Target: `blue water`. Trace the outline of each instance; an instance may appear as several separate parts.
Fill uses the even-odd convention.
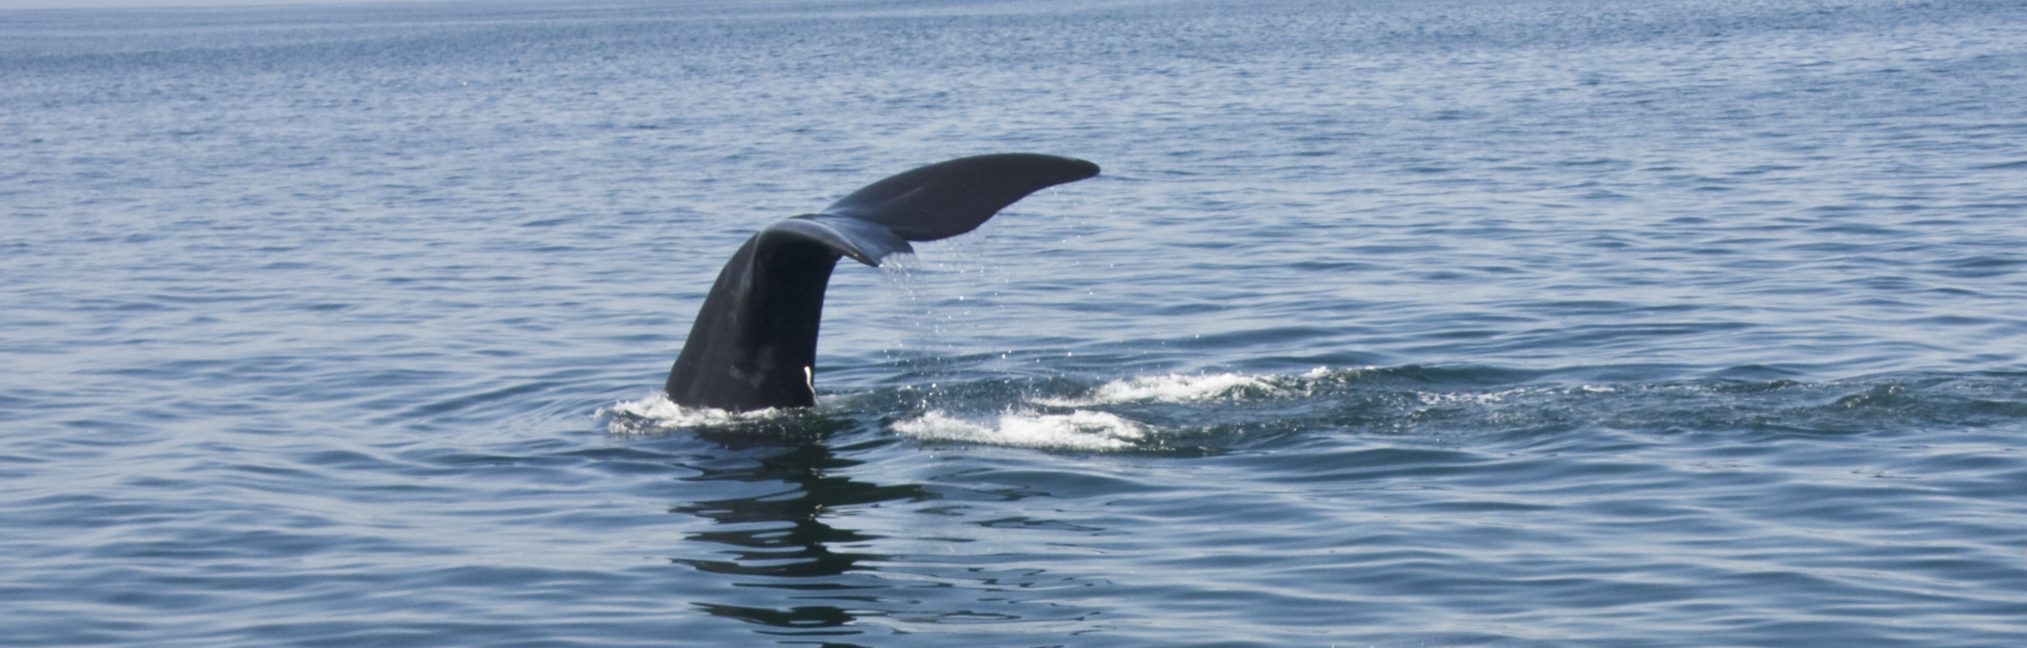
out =
[[[0,608],[0,644],[12,646],[813,646],[2027,646],[2027,50],[2027,4],[2015,2],[1619,2],[809,1],[0,11]],[[676,409],[655,395],[712,277],[754,230],[917,164],[999,150],[1089,158],[1105,175],[1031,196],[979,230],[879,270],[843,264],[830,291],[813,411],[736,417]]]

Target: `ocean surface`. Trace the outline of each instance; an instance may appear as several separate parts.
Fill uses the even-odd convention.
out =
[[[2027,7],[2018,1],[1643,1],[779,0],[663,3],[618,1],[0,11],[0,645],[15,646],[2021,646],[2027,642]],[[658,391],[718,267],[755,230],[922,163],[1003,150],[1091,159],[1104,175],[1031,195],[976,231],[875,270],[846,261],[832,281],[811,410],[734,415],[673,407]]]

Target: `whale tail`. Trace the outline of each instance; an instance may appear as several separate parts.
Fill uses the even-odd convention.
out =
[[[678,405],[739,411],[814,405],[813,366],[825,288],[837,261],[844,256],[874,267],[890,254],[913,251],[910,242],[939,240],[972,231],[1007,206],[1040,189],[1098,175],[1098,165],[1082,160],[1038,154],[995,154],[956,159],[913,169],[861,188],[820,211],[775,222],[751,238],[728,261],[705,300],[664,387],[669,398]]]

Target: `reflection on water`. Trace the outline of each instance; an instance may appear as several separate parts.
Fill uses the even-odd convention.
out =
[[[687,480],[786,485],[755,496],[693,502],[671,508],[671,512],[697,516],[718,523],[714,529],[688,534],[687,539],[708,547],[727,547],[710,558],[674,558],[670,561],[705,572],[731,576],[735,587],[794,591],[785,597],[793,603],[774,607],[753,606],[752,596],[738,603],[696,602],[696,606],[714,615],[768,627],[763,634],[809,637],[857,635],[861,630],[844,629],[880,599],[869,590],[885,588],[876,580],[867,579],[865,563],[892,560],[884,555],[839,548],[867,543],[880,537],[835,525],[838,511],[846,507],[892,501],[917,501],[932,498],[920,485],[880,485],[859,481],[836,473],[863,462],[836,456],[824,434],[812,439],[771,438],[780,448],[759,447],[759,453],[740,466],[709,468]],[[700,436],[728,449],[754,452],[769,436],[704,434]],[[857,610],[836,604],[797,604],[807,601],[830,601],[857,606]]]

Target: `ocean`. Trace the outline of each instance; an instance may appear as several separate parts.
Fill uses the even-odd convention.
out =
[[[0,644],[11,646],[2027,646],[2027,49],[2027,4],[2012,1],[964,0],[588,1],[0,10],[0,610]],[[846,260],[831,282],[810,410],[730,414],[671,406],[660,386],[719,267],[754,232],[892,174],[949,158],[1009,150],[1096,161],[1104,174],[1030,195],[975,231],[873,269]]]

